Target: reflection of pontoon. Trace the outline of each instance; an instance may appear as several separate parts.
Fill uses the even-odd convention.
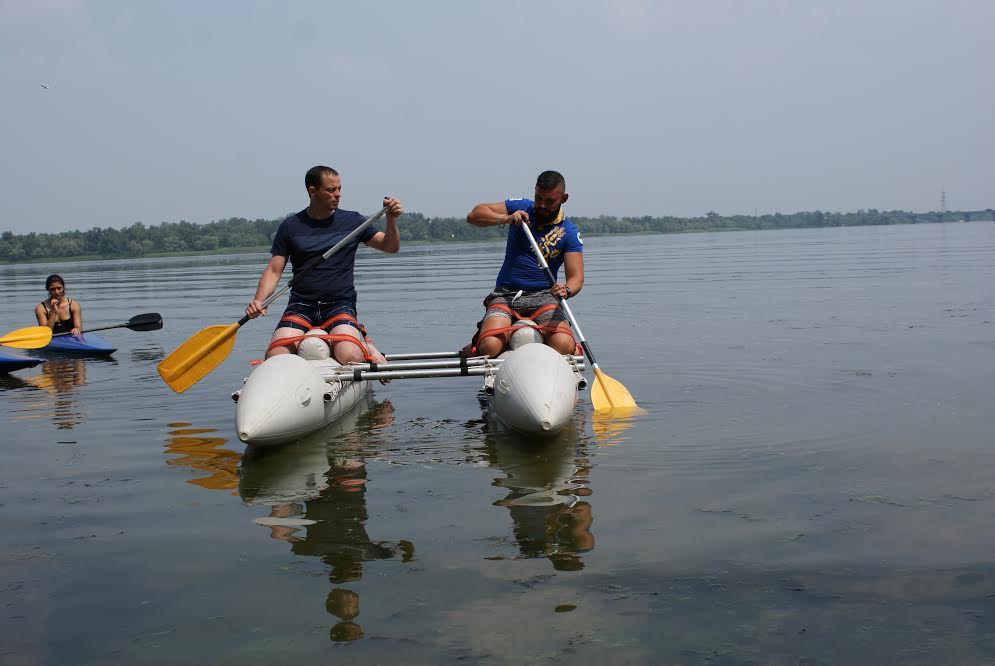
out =
[[[269,515],[256,518],[253,522],[269,528],[271,537],[289,542],[292,553],[318,557],[330,567],[329,581],[337,586],[362,579],[364,562],[400,557],[406,562],[414,556],[414,545],[405,539],[395,542],[373,541],[364,527],[369,517],[365,499],[367,472],[365,461],[370,454],[368,433],[363,423],[378,427],[392,419],[392,407],[388,401],[366,409],[373,401],[367,397],[357,409],[353,409],[326,429],[287,446],[269,449],[247,448],[242,460],[238,490],[245,504],[267,506]],[[339,620],[330,629],[330,637],[338,642],[362,638],[362,628],[354,621],[360,613],[359,593],[340,587],[333,587],[326,600],[325,609]]]
[[[238,487],[240,496],[248,504],[274,505],[283,502],[301,502],[318,497],[329,485],[328,472],[331,466],[328,447],[345,434],[356,431],[358,422],[367,414],[373,402],[368,393],[359,403],[327,428],[312,436],[282,447],[258,449],[254,447],[248,447],[242,458]]]
[[[557,570],[577,570],[584,567],[578,554],[594,548],[594,538],[589,528],[593,520],[590,505],[584,498],[591,494],[586,479],[589,469],[579,448],[576,424],[571,423],[559,436],[538,447],[532,442],[517,435],[489,434],[487,440],[487,450],[491,465],[505,474],[495,480],[493,485],[508,489],[508,496],[495,502],[496,506],[506,507],[511,515],[515,539],[522,557],[547,557]]]

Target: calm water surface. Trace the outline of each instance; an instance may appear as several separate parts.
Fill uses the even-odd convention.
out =
[[[401,380],[377,389],[371,402],[325,432],[263,456],[245,450],[234,434],[231,394],[260,356],[276,318],[246,324],[226,362],[185,394],[175,396],[154,373],[158,361],[202,327],[237,321],[267,258],[253,255],[0,267],[0,319],[6,332],[29,324],[47,273],[60,271],[92,327],[159,311],[167,324],[160,332],[107,331],[101,335],[120,348],[111,360],[54,358],[41,366],[0,378],[3,465],[0,474],[0,664],[328,663],[337,657],[356,663],[556,663],[995,663],[995,288],[995,223],[978,223],[586,239],[587,288],[571,303],[605,372],[624,383],[649,414],[631,421],[598,420],[586,395],[574,425],[558,439],[538,446],[489,432],[475,395],[477,379]],[[381,348],[388,352],[453,350],[465,343],[502,258],[499,244],[406,247],[393,258],[362,250],[358,263],[361,318]]]

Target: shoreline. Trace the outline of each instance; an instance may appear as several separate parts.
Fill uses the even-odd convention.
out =
[[[166,252],[157,252],[139,255],[118,255],[112,256],[90,255],[34,258],[23,260],[12,260],[0,259],[0,266],[71,262],[123,260],[128,259],[147,259],[176,257],[268,253],[270,246],[224,248],[209,250]],[[757,229],[746,227],[726,227],[687,229],[672,231],[644,231],[599,233],[583,232],[584,237],[619,236],[679,235],[697,233],[715,233],[751,231],[763,232],[771,231],[831,228],[881,226],[915,225],[920,224],[950,224],[976,222],[990,222],[994,220],[951,220],[939,222],[930,221],[918,222],[893,222],[873,224],[810,226],[797,226]],[[402,236],[403,245],[455,244],[474,243],[497,243],[506,241],[504,237],[467,240],[448,239],[416,240],[405,241]]]

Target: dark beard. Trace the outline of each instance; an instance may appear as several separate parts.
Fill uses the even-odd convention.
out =
[[[555,220],[559,210],[559,208],[551,213],[547,214],[543,214],[538,211],[534,210],[536,221],[540,226],[545,226],[551,223]]]

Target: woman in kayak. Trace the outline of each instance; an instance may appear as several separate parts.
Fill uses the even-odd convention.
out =
[[[46,289],[50,297],[37,305],[35,309],[38,324],[52,328],[53,334],[70,333],[75,336],[82,333],[82,316],[80,303],[67,297],[65,291],[65,284],[63,278],[57,274],[52,274],[46,280]]]

